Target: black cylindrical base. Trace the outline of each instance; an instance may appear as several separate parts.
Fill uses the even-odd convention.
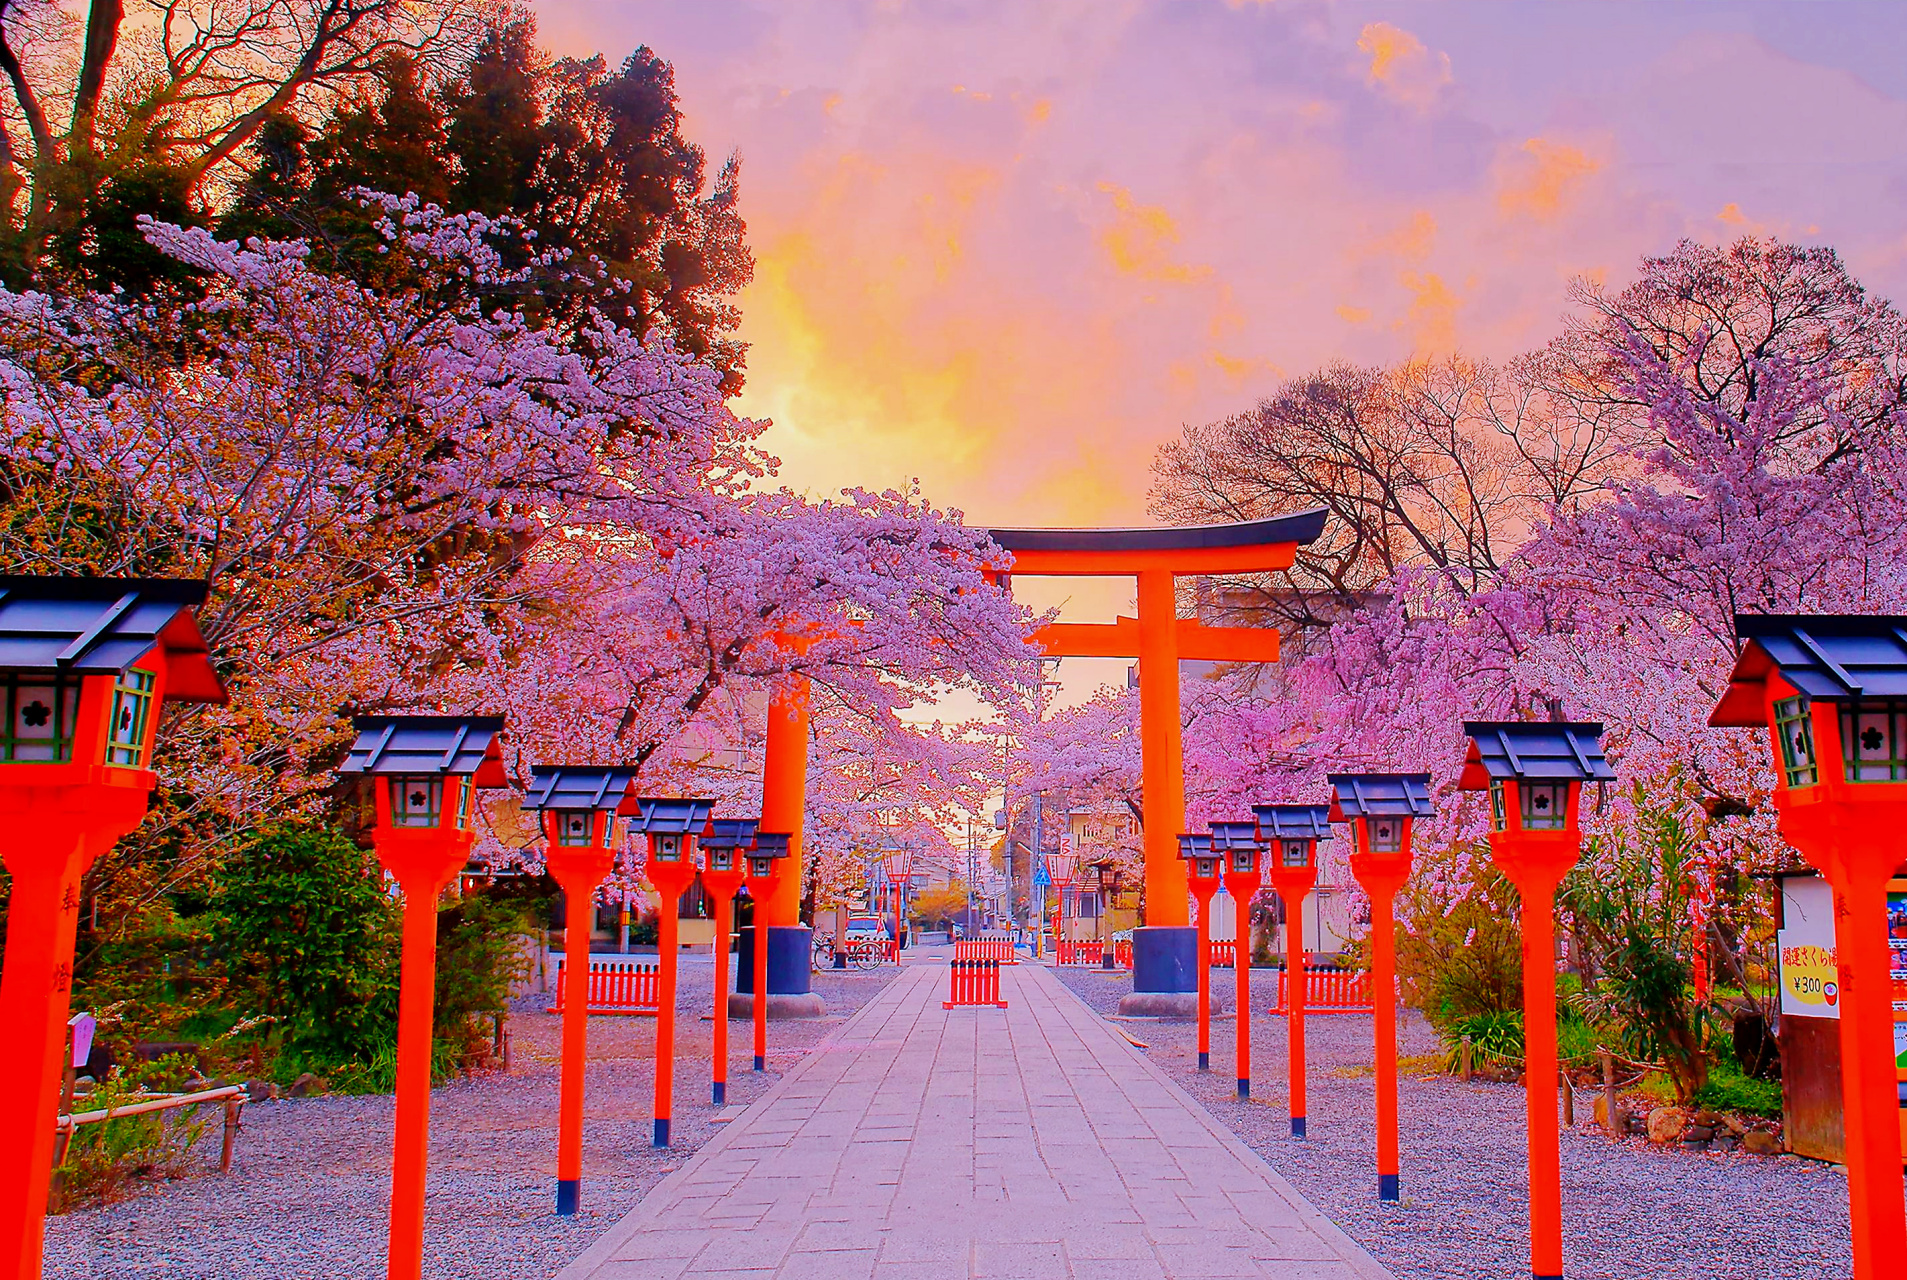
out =
[[[1380,1200],[1389,1201],[1395,1201],[1399,1199],[1399,1174],[1380,1174],[1378,1193]]]
[[[578,1210],[580,1202],[580,1179],[559,1179],[557,1183],[556,1205],[555,1214],[562,1216],[574,1215]]]
[[[1197,945],[1197,929],[1190,926],[1144,926],[1133,930],[1133,990],[1137,993],[1197,993],[1197,974],[1195,964]]]
[[[805,926],[771,926],[767,930],[767,989],[770,995],[802,995],[810,992],[811,958],[811,931]],[[736,992],[752,994],[754,989],[754,926],[739,930],[736,981]]]
[[[765,1072],[765,1057],[758,1055],[753,1058],[753,1070],[757,1072]]]
[[[1304,1138],[1306,1134],[1306,1121],[1304,1116],[1293,1116],[1290,1121],[1291,1129],[1291,1135],[1295,1138]]]
[[[669,1146],[670,1136],[670,1120],[666,1118],[656,1118],[654,1122],[653,1146],[657,1148],[664,1148]]]
[[[724,1081],[713,1081],[712,1086],[712,1104],[718,1106],[725,1105],[725,1099],[726,1085]]]
[[[1248,1100],[1250,1095],[1250,1078],[1239,1078],[1236,1083],[1237,1085],[1237,1095],[1240,1101]]]
[[[1200,1052],[1198,1055],[1198,1069],[1202,1071],[1207,1071],[1210,1069],[1209,1052]]]

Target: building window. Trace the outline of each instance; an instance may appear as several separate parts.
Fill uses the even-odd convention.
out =
[[[18,674],[5,677],[6,733],[0,740],[0,762],[70,762],[80,690],[79,682],[69,677]]]
[[[1907,701],[1865,701],[1843,705],[1840,711],[1842,746],[1847,780],[1851,782],[1907,780]]]
[[[1777,734],[1780,742],[1787,785],[1791,787],[1811,785],[1819,781],[1809,704],[1805,699],[1795,698],[1776,702],[1773,707]]]
[[[121,674],[116,685],[107,742],[105,763],[138,768],[144,763],[147,725],[155,682],[153,673],[131,668]]]

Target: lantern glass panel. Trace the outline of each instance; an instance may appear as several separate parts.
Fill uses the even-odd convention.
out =
[[[1197,866],[1197,873],[1200,877],[1209,880],[1219,875],[1218,864],[1219,860],[1215,857],[1205,857],[1201,856],[1194,859]]]
[[[1491,831],[1502,831],[1506,829],[1507,819],[1506,789],[1502,780],[1497,778],[1491,778],[1489,784],[1489,794],[1491,809]]]
[[[1564,829],[1567,820],[1568,784],[1519,781],[1519,803],[1522,825],[1525,830],[1547,830]]]
[[[749,861],[749,870],[752,875],[758,878],[765,878],[772,875],[774,859],[768,856],[750,856]]]
[[[673,863],[681,861],[684,855],[684,837],[678,833],[658,833],[653,836],[652,850],[655,860],[662,863]]]
[[[1841,738],[1847,780],[1853,782],[1907,780],[1907,702],[1889,700],[1843,704],[1840,713]]]
[[[139,768],[145,760],[147,729],[155,680],[152,673],[133,668],[122,673],[116,682],[104,763]]]
[[[1310,864],[1311,856],[1311,841],[1299,839],[1288,839],[1281,842],[1282,862],[1285,868],[1300,869]]]
[[[586,847],[591,843],[593,810],[562,810],[557,815],[557,844],[567,847]],[[470,789],[466,786],[466,795]]]
[[[1795,698],[1778,701],[1774,704],[1776,735],[1779,740],[1785,777],[1788,787],[1812,785],[1818,781],[1818,767],[1813,736],[1810,706],[1805,699]]]
[[[1233,872],[1240,874],[1247,874],[1254,870],[1255,863],[1254,852],[1250,847],[1231,849],[1231,867]]]
[[[708,863],[708,869],[717,872],[727,872],[733,869],[735,852],[731,847],[710,847],[704,846]]]
[[[1383,853],[1398,852],[1402,849],[1403,819],[1392,816],[1367,818],[1366,822],[1369,851]]]
[[[5,677],[5,736],[0,738],[0,762],[69,762],[72,757],[72,745],[80,695],[80,681],[69,677],[19,674]]]
[[[435,828],[440,824],[443,782],[440,776],[395,776],[388,779],[392,825],[398,827]]]

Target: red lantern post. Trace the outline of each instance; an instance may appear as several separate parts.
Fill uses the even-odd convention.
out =
[[[1835,891],[1844,1127],[1855,1280],[1897,1275],[1907,1252],[1907,1213],[1903,1209],[1900,1077],[1895,1058],[1893,996],[1886,926],[1886,885],[1907,863],[1907,616],[1736,616],[1736,633],[1745,639],[1726,693],[1708,721],[1716,727],[1767,727],[1771,732],[1780,831],[1822,874]]]
[[[0,1008],[9,1050],[0,1060],[0,1268],[28,1280],[41,1274],[42,1241],[60,1093],[82,876],[95,859],[143,821],[157,779],[150,765],[162,707],[169,702],[224,702],[225,696],[190,611],[204,600],[204,584],[184,581],[0,576],[0,815],[7,833],[3,859],[11,878]]]
[[[658,1006],[654,1065],[653,1144],[657,1148],[669,1146],[672,1109],[675,1010],[679,944],[679,902],[681,894],[694,883],[696,872],[691,846],[694,836],[704,828],[714,805],[710,799],[639,798],[630,830],[648,835],[650,848],[645,875],[658,894]]]
[[[1220,822],[1211,825],[1213,851],[1221,855],[1225,865],[1224,885],[1235,906],[1236,1058],[1237,1096],[1241,1101],[1249,1099],[1251,1074],[1250,985],[1251,952],[1249,922],[1251,903],[1262,885],[1256,822]]]
[[[881,861],[884,876],[891,890],[895,923],[894,943],[896,963],[899,958],[899,948],[904,928],[905,890],[911,880],[914,864],[914,853],[907,849],[896,849],[885,854]]]
[[[759,821],[752,819],[712,819],[700,838],[705,864],[702,874],[704,888],[713,903],[716,926],[714,950],[712,1077],[712,1103],[717,1106],[725,1105],[728,1050],[728,959],[734,898],[746,879],[745,853],[753,844]],[[765,961],[765,947],[756,949]]]
[[[1289,1088],[1288,1112],[1292,1137],[1303,1138],[1306,1132],[1305,1018],[1308,982],[1307,959],[1302,934],[1303,900],[1316,884],[1316,842],[1329,835],[1329,807],[1321,805],[1263,805],[1254,807],[1260,840],[1275,856],[1269,875],[1284,907],[1285,927]]]
[[[1463,727],[1470,740],[1459,785],[1466,790],[1488,790],[1491,802],[1491,852],[1496,863],[1516,886],[1520,897],[1524,991],[1525,1069],[1532,1274],[1536,1280],[1560,1280],[1562,1273],[1559,1136],[1554,905],[1557,886],[1580,857],[1581,838],[1578,821],[1582,782],[1614,780],[1600,748],[1600,723],[1466,722]]]
[[[547,869],[565,893],[566,962],[563,977],[556,1213],[571,1216],[579,1209],[590,960],[589,943],[595,894],[613,866],[614,819],[637,775],[633,768],[534,765],[522,809],[542,813]]]
[[[1181,858],[1187,861],[1188,888],[1198,904],[1197,935],[1198,1064],[1199,1070],[1209,1070],[1210,1014],[1210,925],[1211,903],[1219,884],[1221,859],[1213,853],[1211,835],[1198,833],[1181,833],[1178,837]]]
[[[760,925],[760,907],[778,888],[781,879],[783,863],[793,851],[793,840],[790,833],[758,831],[746,853],[748,890],[756,905],[753,962],[754,997],[753,1003],[754,1071],[765,1072],[767,1011],[768,995],[766,990],[767,956],[763,931]]]
[[[1376,1068],[1376,1140],[1379,1199],[1394,1200],[1399,1198],[1399,1153],[1398,1149],[1394,897],[1411,871],[1410,839],[1414,819],[1435,815],[1428,793],[1429,774],[1385,775],[1328,775],[1333,794],[1329,820],[1351,824],[1355,851],[1350,858],[1353,874],[1369,898],[1372,918],[1372,982]]]
[[[506,786],[498,745],[504,722],[500,716],[368,716],[352,721],[359,735],[339,772],[362,777],[369,788],[374,813],[373,842],[380,863],[399,885],[404,897],[391,1210],[387,1269],[390,1280],[418,1280],[422,1270],[438,906],[442,893],[468,862],[474,839],[474,789]]]

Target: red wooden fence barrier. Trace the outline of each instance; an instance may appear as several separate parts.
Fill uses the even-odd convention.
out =
[[[1097,940],[1076,940],[1060,939],[1056,945],[1056,964],[1063,966],[1098,966],[1102,963],[1103,945]]]
[[[1209,941],[1210,953],[1208,960],[1209,967],[1218,968],[1235,968],[1236,941],[1213,939]]]
[[[1367,1013],[1373,1011],[1370,974],[1366,971],[1307,970],[1306,1014]],[[1281,969],[1278,973],[1277,997],[1272,1013],[1287,1013],[1287,972]]]
[[[1012,941],[1004,938],[956,939],[954,946],[955,960],[993,960],[1005,964],[1017,963],[1017,959]]]
[[[1007,1007],[1007,1001],[1000,997],[1000,961],[991,959],[955,960],[951,963],[950,998],[942,1004],[944,1008],[990,1005],[1002,1008]]]
[[[593,964],[589,973],[588,990],[588,1013],[595,1014],[656,1015],[659,1003],[657,964],[634,961],[610,961]],[[555,989],[555,1002],[548,1012],[559,1013],[564,1009],[564,973],[566,961],[559,961]]]

